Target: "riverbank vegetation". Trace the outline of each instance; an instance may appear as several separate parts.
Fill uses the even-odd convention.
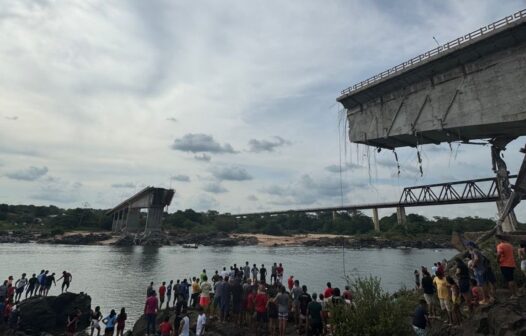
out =
[[[343,305],[334,307],[331,312],[331,323],[334,327],[334,331],[333,335],[337,336],[370,335],[368,336],[399,335],[411,335],[413,331],[409,322],[410,317],[420,297],[420,293],[413,291],[403,289],[394,294],[390,294],[382,288],[380,279],[375,277],[348,279],[353,297],[353,306]]]
[[[252,216],[244,218],[236,218],[228,214],[221,214],[216,211],[198,212],[190,209],[165,214],[163,225],[166,230],[190,233],[205,233],[214,232],[237,233],[260,233],[274,235],[284,235],[314,233],[320,233],[354,235],[378,235],[374,230],[372,219],[361,212],[349,213],[339,213],[334,216],[330,213],[309,214],[299,213],[287,215],[265,216]],[[89,231],[98,231],[111,230],[112,217],[105,214],[107,210],[86,208],[64,209],[52,206],[16,205],[0,204],[0,230],[29,230],[49,232],[72,231],[82,230]],[[428,218],[415,214],[407,214],[407,226],[397,225],[396,213],[380,219],[381,235],[393,239],[399,236],[432,235],[449,235],[453,232],[484,231],[492,228],[495,224],[494,220],[476,217],[449,218],[445,217],[438,217]],[[144,213],[142,221],[146,221]]]

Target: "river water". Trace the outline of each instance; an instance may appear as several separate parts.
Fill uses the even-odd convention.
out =
[[[204,267],[210,275],[217,269],[234,264],[255,263],[259,266],[264,263],[268,270],[273,262],[283,263],[286,277],[291,274],[303,284],[307,285],[310,292],[319,292],[324,288],[327,281],[331,281],[334,287],[342,288],[345,283],[344,268],[347,275],[356,276],[364,276],[371,275],[381,277],[383,287],[389,291],[394,291],[404,285],[411,288],[414,286],[413,271],[423,265],[430,267],[432,263],[455,255],[456,251],[449,249],[434,250],[428,249],[372,249],[344,250],[340,248],[318,247],[199,247],[199,249],[185,249],[179,246],[172,246],[157,248],[149,247],[78,246],[31,244],[0,244],[0,276],[5,279],[11,274],[17,280],[21,273],[37,273],[44,268],[56,273],[58,278],[64,269],[73,274],[73,280],[70,290],[74,292],[86,291],[92,298],[92,306],[100,305],[104,315],[111,309],[119,309],[126,306],[129,318],[128,328],[141,315],[144,303],[146,288],[150,281],[154,281],[157,289],[159,282],[199,275]],[[50,295],[60,294],[60,286],[51,288]]]

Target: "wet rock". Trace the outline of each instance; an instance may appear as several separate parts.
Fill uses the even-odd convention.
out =
[[[246,237],[244,236],[230,236],[223,232],[215,232],[213,233],[175,233],[170,237],[170,241],[174,244],[194,244],[208,246],[249,246],[258,244],[258,238],[251,236]]]
[[[58,296],[38,297],[30,298],[21,302],[18,306],[20,321],[20,325],[19,330],[28,335],[39,335],[44,332],[52,334],[62,334],[64,330],[68,315],[76,308],[80,309],[82,315],[79,321],[77,330],[81,330],[87,328],[89,324],[89,315],[91,304],[91,298],[86,294],[65,293]]]

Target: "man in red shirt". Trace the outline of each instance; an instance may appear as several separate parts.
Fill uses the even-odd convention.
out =
[[[288,281],[288,285],[289,293],[292,289],[294,284],[294,277],[292,274],[291,276],[289,276]]]
[[[332,297],[333,293],[333,291],[332,286],[330,282],[327,283],[327,288],[325,289],[324,294],[325,299],[328,299]]]
[[[260,285],[259,290],[255,298],[255,303],[256,319],[257,323],[256,328],[256,335],[259,335],[259,331],[260,327],[263,327],[263,330],[267,330],[266,325],[268,321],[267,310],[268,296],[265,287],[262,285]]]
[[[166,289],[165,282],[162,282],[161,286],[159,288],[159,309],[161,309],[165,299]]]
[[[171,324],[169,322],[169,316],[167,316],[163,319],[165,320],[160,324],[160,332],[161,336],[170,336],[173,329]]]
[[[155,330],[156,316],[158,309],[158,302],[155,291],[153,291],[150,296],[146,299],[144,311],[144,313],[146,316],[147,324],[146,331],[146,335],[148,335],[155,334]],[[151,329],[151,334],[150,332]]]
[[[508,283],[508,287],[511,293],[511,298],[515,298],[517,295],[517,289],[516,285],[514,281],[514,271],[516,267],[513,251],[513,246],[507,242],[503,236],[497,235],[499,243],[496,248],[497,252],[497,257],[503,278]]]

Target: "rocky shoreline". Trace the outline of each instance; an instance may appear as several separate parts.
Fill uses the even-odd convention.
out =
[[[415,248],[419,249],[426,248],[436,249],[453,247],[449,238],[441,236],[423,239],[413,239],[409,238],[397,239],[388,239],[381,237],[361,237],[326,235],[267,236],[255,234],[229,234],[221,232],[213,233],[185,233],[167,232],[165,236],[156,240],[145,239],[138,241],[133,235],[121,236],[116,236],[106,232],[94,233],[71,233],[52,236],[33,233],[7,232],[0,236],[0,243],[28,243],[51,244],[82,245],[114,245],[118,246],[149,245],[161,246],[172,245],[225,246],[255,246],[260,245],[269,247],[290,246],[331,247],[345,247],[350,249],[373,248]]]

